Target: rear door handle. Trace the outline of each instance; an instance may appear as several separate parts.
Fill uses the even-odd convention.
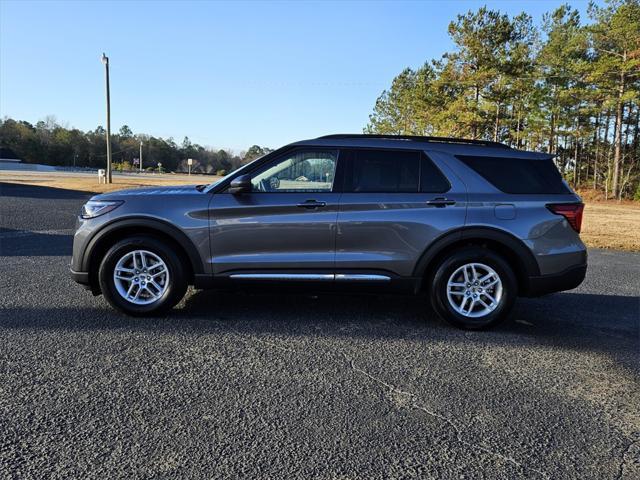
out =
[[[309,209],[321,208],[326,206],[326,202],[321,202],[314,200],[308,200],[304,202],[297,204],[297,207]]]
[[[456,204],[456,200],[450,200],[443,197],[438,197],[426,202],[428,203],[426,204],[434,206],[438,208],[443,208],[443,207]]]

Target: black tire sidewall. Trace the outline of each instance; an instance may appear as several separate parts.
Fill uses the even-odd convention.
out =
[[[431,302],[434,309],[443,319],[456,327],[471,330],[482,330],[495,325],[507,318],[513,307],[517,293],[517,280],[512,269],[502,256],[488,249],[480,247],[468,247],[455,252],[441,262],[437,268],[431,284]],[[498,308],[485,317],[477,318],[466,317],[456,312],[449,303],[447,296],[447,283],[449,278],[457,268],[468,263],[482,263],[494,269],[502,281],[503,295]]]
[[[121,240],[111,247],[105,255],[100,265],[98,276],[101,289],[104,296],[112,306],[125,313],[135,316],[150,316],[159,314],[173,307],[182,297],[186,290],[186,282],[184,268],[180,259],[166,243],[152,237],[138,236]],[[160,299],[148,305],[136,305],[125,300],[117,291],[113,278],[113,274],[117,261],[132,250],[147,250],[159,256],[165,263],[169,271],[169,286]]]

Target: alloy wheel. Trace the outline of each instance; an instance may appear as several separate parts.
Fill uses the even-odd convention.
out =
[[[458,313],[466,317],[477,318],[483,317],[491,313],[498,307],[503,296],[502,280],[496,271],[487,265],[480,263],[468,263],[456,269],[450,277],[447,283],[447,296],[450,306]]]
[[[170,278],[168,268],[164,261],[157,255],[147,250],[135,250],[127,253],[119,259],[114,269],[113,278],[116,289],[120,296],[129,302],[138,305],[148,305],[162,298],[168,287]]]

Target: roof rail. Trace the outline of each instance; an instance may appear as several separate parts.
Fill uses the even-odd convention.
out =
[[[465,144],[485,146],[510,149],[510,147],[502,143],[492,141],[458,138],[409,135],[377,134],[332,134],[318,137],[320,139],[338,139],[361,138],[395,139],[420,142],[435,143],[442,143]]]

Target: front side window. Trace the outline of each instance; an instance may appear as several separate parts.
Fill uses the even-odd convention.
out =
[[[312,150],[310,151],[297,151],[287,154],[264,167],[252,176],[252,192],[332,192],[337,162],[337,152],[330,150]]]

